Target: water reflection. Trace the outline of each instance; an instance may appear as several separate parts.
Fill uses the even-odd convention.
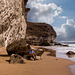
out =
[[[66,54],[68,51],[72,51],[75,52],[75,47],[66,47],[54,46],[43,46],[43,48],[51,49],[56,50],[56,55],[53,56],[55,56],[59,58],[63,58],[68,59],[75,62],[75,55],[71,55],[67,56]],[[47,54],[52,56],[53,55],[54,54]]]
[[[72,65],[68,67],[72,68],[71,69],[71,73],[72,71],[73,75],[75,75],[75,65]]]
[[[47,56],[51,56],[56,57],[56,53],[51,53],[51,52],[47,54]]]
[[[75,62],[75,55],[67,55],[65,54],[69,51],[71,51],[75,52],[75,46],[73,47],[64,47],[52,46],[47,46],[49,47],[45,46],[44,48],[56,50],[56,55],[55,56],[59,58],[63,58],[68,59]],[[75,75],[75,65],[71,65],[73,66],[68,66],[70,67],[73,74],[74,75]],[[50,55],[51,55],[51,54],[50,53]]]
[[[75,57],[75,55],[66,55],[70,58]]]

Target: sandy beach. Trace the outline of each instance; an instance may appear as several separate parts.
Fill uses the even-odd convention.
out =
[[[46,52],[42,55],[42,59],[40,60],[33,61],[29,60],[25,60],[26,64],[10,64],[6,61],[9,60],[9,56],[8,56],[4,47],[3,47],[1,48],[0,49],[0,75],[72,75],[71,70],[70,72],[70,68],[67,67],[70,65],[75,64],[75,63],[69,60],[65,59],[58,58],[50,56],[47,56],[48,52]]]

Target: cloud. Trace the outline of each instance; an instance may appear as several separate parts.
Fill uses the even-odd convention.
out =
[[[75,32],[74,34],[75,30],[75,23],[73,19],[68,19],[68,17],[66,16],[60,16],[59,14],[63,13],[62,12],[62,7],[60,6],[58,6],[54,3],[44,4],[44,1],[46,0],[29,0],[27,6],[28,7],[31,9],[29,13],[28,14],[28,21],[33,22],[44,22],[50,24],[54,22],[54,18],[56,17],[60,17],[58,18],[61,19],[66,20],[66,23],[62,24],[61,27],[57,28],[58,27],[53,28],[56,30],[57,36],[58,34],[57,40],[62,41],[73,41],[74,40],[75,42]]]
[[[67,19],[66,23],[64,24],[62,24],[61,28],[57,28],[57,26],[55,29],[57,33],[58,37],[57,36],[57,40],[62,41],[71,41],[75,40],[75,23],[73,19]]]
[[[59,18],[64,19],[68,19],[68,17],[66,16],[59,16]]]
[[[45,0],[29,0],[27,7],[29,7],[31,9],[29,13],[28,14],[28,21],[35,22],[45,22],[49,24],[53,23],[54,22],[54,18],[59,15],[62,11],[62,8],[57,6],[56,4],[52,3],[47,4],[41,3]]]

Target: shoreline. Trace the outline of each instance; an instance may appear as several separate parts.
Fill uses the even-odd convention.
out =
[[[27,60],[25,60],[26,64],[10,64],[4,60],[8,60],[10,58],[6,56],[2,57],[4,56],[0,56],[0,74],[3,75],[26,75],[24,74],[29,75],[47,75],[45,74],[50,75],[73,75],[69,67],[67,66],[75,64],[75,62],[73,62],[67,59],[60,58],[49,56],[47,56],[48,52],[46,52],[41,56],[43,57],[42,60],[33,61]],[[0,48],[0,54],[7,54],[5,50],[5,48]]]
[[[71,60],[70,61],[72,61],[74,63],[70,65],[67,66],[69,68],[72,74],[73,75],[75,74],[75,70],[74,70],[75,69],[74,66],[75,66],[75,62]],[[35,49],[38,49],[38,48],[44,48],[39,46],[31,46],[34,47]],[[56,58],[59,58],[59,59],[65,59],[65,58],[59,58],[59,57],[56,57]],[[50,50],[53,50],[53,49],[50,49]],[[69,60],[69,59],[66,59],[66,60]],[[48,48],[45,48],[48,49]],[[52,47],[53,47],[53,46]],[[54,56],[55,57],[55,56]]]

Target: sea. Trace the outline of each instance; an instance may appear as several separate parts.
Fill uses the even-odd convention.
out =
[[[71,55],[69,56],[65,54],[69,51],[71,51],[75,52],[75,41],[60,41],[62,42],[58,42],[60,43],[69,45],[69,47],[57,46],[44,46],[44,48],[56,50],[56,57],[60,58],[64,58],[72,61],[75,62],[75,55]],[[70,67],[73,74],[74,75],[75,75],[75,65],[70,65],[72,66],[68,66]]]

